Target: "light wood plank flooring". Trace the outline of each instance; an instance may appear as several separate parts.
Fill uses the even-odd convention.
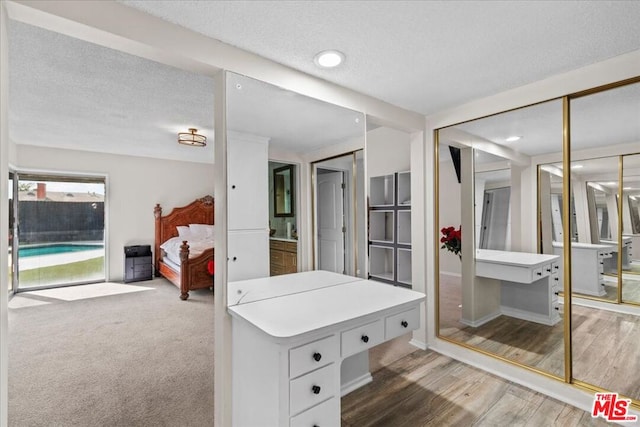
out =
[[[640,401],[640,320],[638,316],[591,308],[574,304],[572,310],[573,378],[625,395]],[[552,327],[503,316],[476,328],[469,327],[460,323],[460,289],[451,278],[441,278],[440,309],[441,334],[457,342],[463,342],[528,366],[535,367],[562,377],[564,373],[564,338],[562,321]]]
[[[589,413],[563,403],[465,364],[431,351],[417,350],[372,373],[374,381],[342,398],[342,427],[382,426],[386,427],[451,426],[507,426],[511,427],[520,426],[602,426],[610,425],[601,419],[592,419]]]

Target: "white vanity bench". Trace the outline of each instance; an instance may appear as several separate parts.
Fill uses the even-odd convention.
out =
[[[229,283],[229,312],[232,317],[232,372],[233,426],[261,426],[340,426],[341,366],[345,358],[418,328],[420,324],[420,305],[424,300],[424,294],[394,286],[323,271],[312,271]]]
[[[476,276],[499,280],[501,284],[500,293],[500,314],[548,325],[555,325],[560,319],[558,301],[558,293],[562,288],[559,272],[559,257],[555,255],[548,255],[532,253],[479,249],[476,253],[476,260],[475,270]]]

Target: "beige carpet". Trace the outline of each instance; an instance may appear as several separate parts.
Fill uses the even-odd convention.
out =
[[[9,326],[9,426],[213,426],[213,399],[214,305],[211,291],[203,290],[191,292],[189,301],[184,302],[179,299],[179,290],[163,279],[130,284],[103,284],[18,294],[10,301]]]

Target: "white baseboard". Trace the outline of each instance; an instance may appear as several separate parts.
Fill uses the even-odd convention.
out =
[[[424,342],[423,341],[417,340],[414,338],[412,338],[409,342],[409,344],[422,350],[426,350],[428,349],[428,345]]]
[[[450,272],[446,271],[440,271],[440,275],[450,276],[452,277],[456,277],[458,278],[462,277],[461,273]]]
[[[341,385],[341,397],[346,395],[351,392],[373,381],[371,373],[367,371],[367,373],[357,378],[346,383]]]
[[[551,326],[557,323],[560,319],[556,316],[549,316],[533,313],[528,311],[520,310],[509,307],[501,306],[500,308],[503,315],[513,317],[524,320],[547,325]],[[551,319],[553,317],[555,321]]]
[[[472,321],[462,318],[461,317],[460,322],[468,326],[474,327],[478,327],[498,317],[503,313],[499,311],[486,315],[481,318],[474,321]]]

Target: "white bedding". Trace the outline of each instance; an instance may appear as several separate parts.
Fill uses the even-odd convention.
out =
[[[214,240],[213,236],[202,236],[197,238],[185,239],[181,237],[174,237],[168,240],[159,247],[164,250],[166,254],[166,258],[173,263],[179,265],[181,264],[180,259],[180,247],[182,244],[183,240],[188,240],[189,250],[189,258],[194,258],[202,254],[207,249],[214,247]]]

